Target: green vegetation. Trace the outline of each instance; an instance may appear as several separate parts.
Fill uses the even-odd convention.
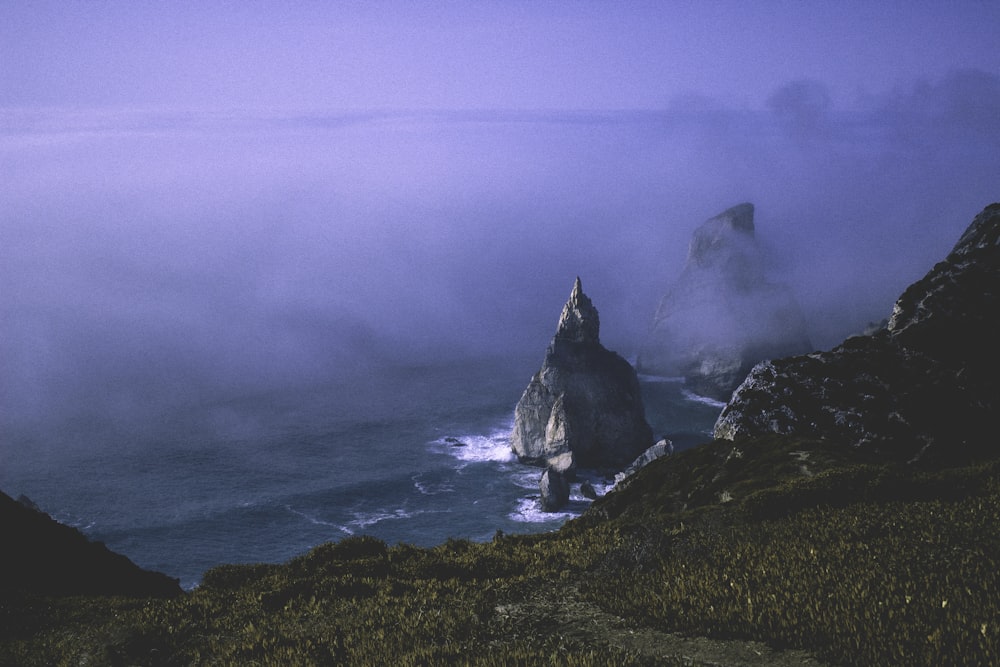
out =
[[[324,545],[283,565],[226,565],[209,571],[197,591],[175,599],[21,597],[0,601],[0,663],[32,665],[341,664],[599,665],[614,664],[699,664],[676,634],[764,643],[772,647],[804,649],[824,661],[839,664],[998,664],[1000,655],[1000,462],[990,462],[943,470],[922,470],[858,457],[853,450],[775,436],[737,445],[720,441],[655,462],[557,533],[529,536],[496,536],[489,544],[453,540],[429,550],[362,537]]]

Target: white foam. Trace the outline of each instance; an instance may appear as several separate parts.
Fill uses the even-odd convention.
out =
[[[725,407],[726,403],[704,396],[699,395],[692,392],[689,390],[685,389],[681,391],[684,398],[690,401],[700,403],[711,406],[715,408],[721,409]]]
[[[510,478],[513,483],[518,487],[524,489],[532,489],[538,492],[540,479],[543,473],[542,469],[530,467],[511,473]]]
[[[289,506],[285,504],[285,508],[290,512],[298,516],[315,525],[333,528],[348,536],[353,536],[356,532],[348,526],[332,522],[326,521],[317,517]]]
[[[383,521],[392,520],[402,520],[409,519],[422,514],[447,513],[447,510],[425,510],[411,512],[403,509],[398,509],[391,511],[377,511],[368,513],[356,512],[352,521],[348,522],[345,528],[349,532],[356,530],[363,529]]]
[[[82,531],[86,531],[92,529],[98,522],[93,519],[88,520],[66,512],[58,512],[51,515],[57,522],[64,524]]]
[[[354,519],[348,523],[348,526],[353,526],[357,528],[364,528],[381,522],[387,520],[395,520],[412,518],[416,514],[402,509],[397,509],[393,511],[385,511],[369,513],[354,513]]]
[[[511,424],[501,428],[497,428],[487,434],[476,434],[447,436],[436,440],[431,443],[437,451],[444,452],[464,462],[510,462],[515,460],[510,441]]]
[[[594,489],[598,496],[603,496],[614,487],[614,481],[608,482],[599,477],[592,477],[586,474],[579,483],[570,484],[570,501],[590,504],[592,500],[583,495],[580,489],[582,481],[589,481]],[[515,486],[526,490],[539,491],[539,483],[543,472],[542,468],[526,467],[510,472],[509,478]]]
[[[320,525],[337,528],[345,532],[349,532],[341,525],[323,520],[287,505],[284,507],[290,512],[305,519],[315,525]]]
[[[451,493],[455,491],[454,485],[446,482],[434,484],[419,480],[420,475],[416,475],[411,478],[416,489],[423,495],[437,495],[443,493]]]
[[[433,511],[419,511],[411,512],[404,509],[387,510],[370,512],[355,512],[352,520],[344,524],[327,521],[310,514],[286,505],[288,511],[314,524],[338,529],[348,535],[353,535],[358,531],[386,520],[405,520],[421,514],[430,513],[436,513]]]
[[[514,521],[528,523],[548,523],[563,522],[580,515],[574,512],[546,512],[542,510],[538,497],[521,498],[518,502],[517,509],[509,514],[508,518]]]

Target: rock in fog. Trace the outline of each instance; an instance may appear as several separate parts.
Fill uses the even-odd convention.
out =
[[[1000,204],[992,204],[976,217],[947,257],[899,296],[886,326],[869,335],[851,337],[833,350],[765,362],[754,368],[723,411],[714,429],[717,438],[738,439],[772,432],[822,438],[873,449],[902,460],[961,459],[974,458],[995,449],[995,430],[1000,409],[1000,264]]]
[[[695,230],[690,243],[686,263],[679,277],[661,300],[648,337],[641,349],[637,363],[639,371],[647,374],[683,378],[696,393],[725,401],[753,367],[760,360],[808,352],[812,349],[801,310],[788,286],[768,279],[765,259],[755,237],[753,204],[745,203],[729,209],[705,222]]]

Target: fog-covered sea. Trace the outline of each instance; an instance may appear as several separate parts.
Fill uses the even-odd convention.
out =
[[[45,510],[138,562],[195,585],[205,569],[223,562],[284,561],[320,543],[363,533],[427,546],[455,536],[483,541],[504,532],[552,530],[586,507],[578,497],[564,514],[542,515],[536,505],[538,471],[513,462],[506,445],[515,404],[538,364],[576,275],[601,314],[603,339],[610,347],[633,346],[644,337],[662,295],[683,269],[692,231],[704,220],[742,201],[756,204],[755,227],[772,279],[792,286],[805,314],[813,345],[822,350],[886,315],[898,295],[942,256],[995,191],[999,171],[994,74],[965,72],[868,98],[856,108],[798,106],[799,81],[775,92],[780,104],[755,109],[679,99],[663,108],[615,111],[349,111],[276,109],[57,106],[0,108],[0,458],[0,491],[26,495]],[[692,399],[676,381],[643,385],[654,435],[672,434],[679,448],[705,439],[721,406]],[[701,323],[714,337],[719,323],[711,316]]]
[[[508,449],[514,406],[541,358],[535,359],[506,359],[382,367],[323,384],[173,407],[140,423],[78,420],[59,425],[57,431],[6,432],[0,489],[11,495],[25,494],[53,516],[144,566],[179,578],[186,589],[195,586],[206,569],[222,563],[282,562],[325,542],[368,533],[389,542],[431,546],[450,537],[489,540],[499,529],[507,533],[550,531],[585,510],[588,502],[574,485],[571,504],[562,513],[541,513],[537,500],[539,470],[519,464]],[[657,436],[670,435],[680,449],[707,439],[721,405],[689,394],[679,381],[643,379],[647,416]]]

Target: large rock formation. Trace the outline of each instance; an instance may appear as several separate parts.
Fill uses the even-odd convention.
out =
[[[626,360],[599,344],[599,313],[583,291],[578,277],[571,295],[563,309],[555,335],[547,349],[541,369],[534,375],[516,406],[514,427],[511,440],[514,453],[524,462],[552,467],[563,473],[575,467],[621,469],[652,444],[652,432],[646,421],[636,372]]]
[[[654,318],[651,331],[640,352],[637,363],[640,372],[654,375],[683,377],[694,392],[726,401],[752,367],[760,360],[807,352],[812,349],[798,304],[787,286],[767,280],[764,259],[755,237],[753,204],[745,203],[729,209],[703,223],[693,234],[685,266],[676,282],[662,299]]]
[[[894,306],[886,328],[872,335],[853,337],[831,351],[766,362],[754,368],[723,411],[715,427],[716,438],[738,439],[772,432],[822,438],[872,448],[898,458],[931,460],[938,456],[953,459],[972,458],[994,446],[1000,396],[1000,204],[992,204],[976,217],[946,259],[904,292]]]

